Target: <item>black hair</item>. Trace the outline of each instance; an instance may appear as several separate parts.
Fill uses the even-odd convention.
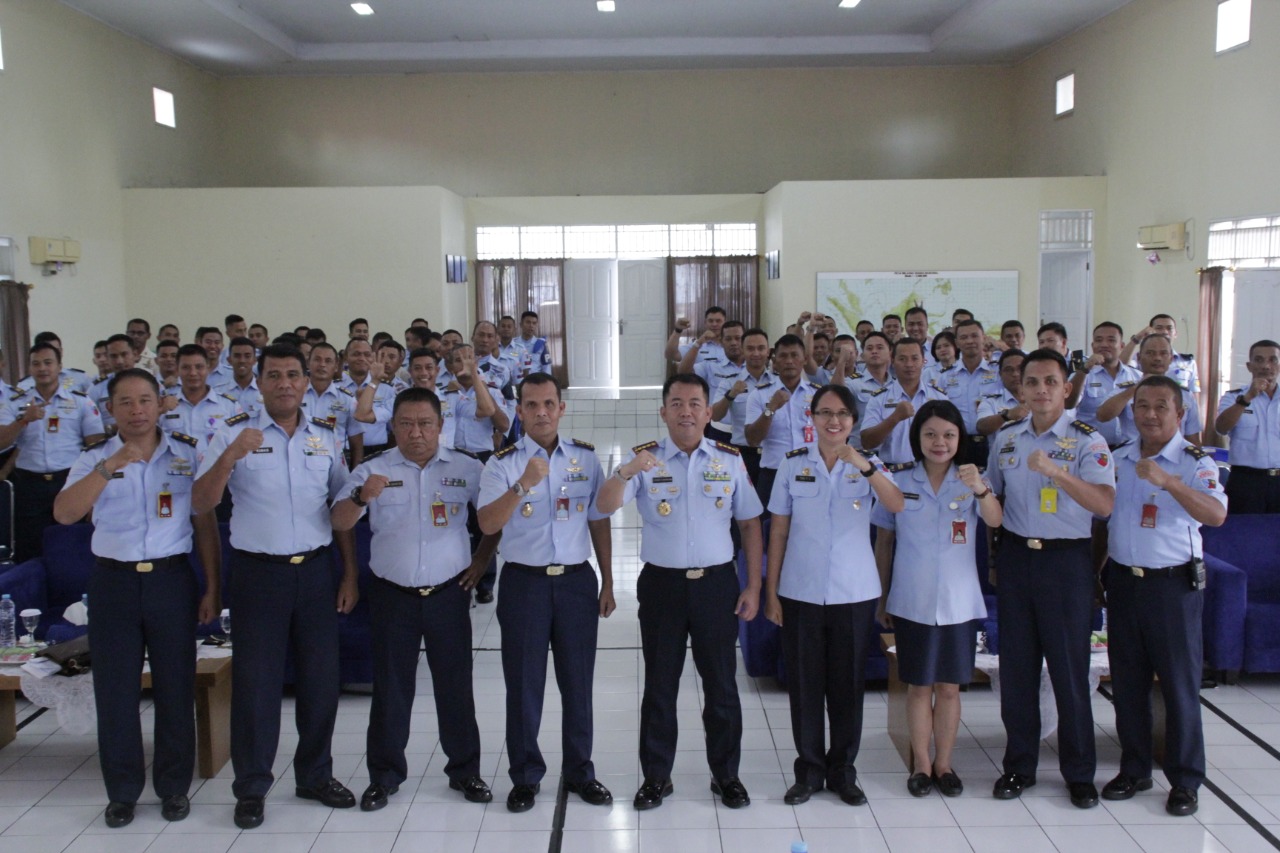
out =
[[[1153,316],[1149,321],[1148,326],[1153,326],[1157,319],[1167,319],[1175,323],[1176,328],[1176,319],[1171,315],[1163,313],[1160,313]]]
[[[902,317],[897,314],[890,313],[883,316],[882,319],[882,328],[885,321],[892,319],[897,320],[901,325],[902,321]]]
[[[933,339],[930,349],[931,354],[936,361],[938,358],[937,351],[937,347],[940,341],[945,341],[950,343],[954,350],[958,353],[958,345],[955,334],[945,330],[938,333]]]
[[[1064,341],[1070,340],[1066,328],[1063,324],[1055,321],[1050,321],[1039,327],[1037,331],[1037,339],[1042,334],[1046,332],[1052,332],[1058,335]]]
[[[172,347],[179,350],[181,346],[178,342],[171,339],[161,339],[156,344],[154,349],[157,355],[160,349],[165,348]]]
[[[204,359],[208,363],[209,357],[207,352],[202,345],[193,343],[189,343],[179,347],[178,354],[179,361],[184,357],[189,356],[198,356]]]
[[[301,347],[305,341],[304,338],[294,333],[286,332],[275,337],[271,342],[278,344],[284,344],[297,347]],[[231,345],[234,346],[234,340]]]
[[[350,321],[348,325],[349,333],[354,330],[355,326],[363,324],[368,327],[369,323],[367,319],[363,317],[358,317]]]
[[[1020,376],[1024,376],[1029,365],[1039,361],[1050,361],[1057,364],[1066,380],[1070,375],[1068,365],[1065,358],[1057,351],[1044,348],[1040,348],[1033,351],[1027,355],[1021,366]]]
[[[304,356],[299,348],[283,344],[270,344],[262,349],[258,364],[260,374],[265,372],[265,363],[268,358],[281,359],[296,359],[300,366],[301,371],[305,374],[307,370]]]
[[[917,313],[924,314],[927,320],[928,316],[928,311],[922,306],[916,305],[907,309],[904,316],[909,317]]]
[[[438,365],[440,359],[433,351],[425,347],[416,348],[409,354],[408,359],[410,366],[416,358],[429,357]]]
[[[540,373],[530,373],[517,387],[517,400],[523,402],[523,391],[525,386],[554,385],[557,400],[561,400],[561,389],[559,381],[552,374]]]
[[[1112,321],[1104,321],[1099,323],[1095,326],[1093,331],[1096,333],[1098,329],[1107,328],[1114,328],[1122,339],[1124,336],[1123,328],[1119,324]]]
[[[953,330],[957,335],[960,329],[970,326],[976,326],[979,330],[985,334],[985,331],[982,323],[971,317],[968,319],[962,320],[955,324]]]
[[[835,394],[843,405],[852,413],[854,424],[858,418],[858,412],[855,397],[848,387],[841,383],[832,383],[823,386],[815,392],[811,405],[815,410],[819,400],[826,394],[830,393]]]
[[[403,355],[405,351],[405,347],[401,344],[392,338],[388,338],[380,343],[378,347],[379,351],[385,348],[393,348],[399,351]]]
[[[111,377],[107,384],[108,397],[113,398],[116,389],[121,381],[129,379],[142,379],[148,382],[158,396],[160,392],[159,384],[152,372],[139,368],[129,368],[118,372]]]
[[[1254,349],[1259,348],[1273,348],[1280,349],[1280,343],[1267,339],[1263,339],[1251,344],[1249,348],[1248,355],[1251,358]]]
[[[767,343],[769,338],[767,331],[760,327],[752,327],[745,330],[743,336],[744,342],[748,337],[757,336],[763,336],[766,340]]]
[[[1138,352],[1140,353],[1144,352],[1148,341],[1155,339],[1163,339],[1169,344],[1172,351],[1172,342],[1169,336],[1163,333],[1153,333],[1143,338],[1138,347]]]
[[[269,334],[267,327],[263,324],[259,323],[255,323],[249,326],[249,330],[257,329],[261,329],[265,334]],[[294,334],[296,335],[296,329]]]
[[[61,351],[58,347],[47,341],[41,341],[32,345],[28,351],[28,358],[42,351],[49,351],[55,354],[58,364],[61,365],[62,357]]]
[[[774,344],[774,348],[775,352],[782,347],[787,346],[798,346],[802,351],[806,351],[806,346],[804,340],[797,335],[788,333],[781,336]]]
[[[537,312],[531,310],[527,310],[522,313],[520,318],[522,322],[525,318],[531,317],[535,319],[539,319],[539,316]]]
[[[136,324],[141,324],[149,335],[151,331],[151,329],[149,322],[142,318],[135,318],[127,321],[126,327]]]
[[[223,331],[217,327],[208,326],[204,326],[197,328],[194,340],[199,341],[207,335],[216,333],[220,338],[223,337]]]
[[[721,307],[717,305],[713,305],[704,310],[704,319],[714,313],[718,313],[727,317],[727,312]]]
[[[882,339],[891,351],[894,345],[884,333],[873,329],[873,331],[867,334],[862,343],[863,350],[865,351],[867,342],[874,338]]]
[[[113,343],[122,342],[128,344],[131,349],[133,344],[132,339],[127,334],[121,333],[114,334],[107,338],[107,342],[108,346]]]
[[[242,315],[234,314],[228,314],[224,319],[224,328],[225,328],[237,323],[242,323],[246,321]]]
[[[334,345],[323,341],[312,344],[311,354],[312,354],[323,349],[329,349],[334,355],[335,359],[339,359],[339,354],[337,349]]]
[[[1002,323],[1001,330],[1002,334],[1007,329],[1012,328],[1016,328],[1025,332],[1025,327],[1019,320],[1011,319]]]
[[[311,327],[305,334],[305,340],[313,344],[327,342],[327,336],[323,329],[316,327]]]
[[[702,391],[706,400],[710,402],[710,393],[708,383],[700,376],[693,373],[677,373],[665,380],[662,390],[662,398],[664,407],[671,388],[677,384],[697,385]]]
[[[900,346],[909,345],[913,345],[918,347],[923,358],[924,352],[923,344],[919,341],[909,337],[905,337],[895,341],[892,345],[892,355],[895,359]]]
[[[999,363],[1001,369],[1002,369],[1007,359],[1014,358],[1019,358],[1026,359],[1027,353],[1020,349],[1015,348],[1004,351],[1000,356]]]
[[[745,336],[745,324],[739,320],[728,320],[722,327],[722,331],[733,328],[744,328],[744,338]]]
[[[247,346],[256,351],[256,346],[252,340],[247,337],[234,337],[230,342],[227,348],[229,352],[237,346]]]
[[[443,426],[443,418],[440,400],[433,390],[415,387],[410,387],[396,395],[393,405],[392,414],[393,422],[402,405],[425,402],[430,404],[436,415]]]
[[[56,333],[49,331],[41,331],[35,335],[33,343],[49,343],[56,342],[60,344],[61,340]]]
[[[1185,408],[1182,394],[1183,389],[1175,380],[1165,375],[1147,376],[1140,380],[1135,387],[1133,400],[1136,401],[1138,391],[1145,387],[1151,387],[1166,388],[1172,392],[1175,408],[1182,412]]]
[[[924,456],[920,441],[920,434],[925,422],[936,417],[948,422],[957,428],[959,438],[956,457],[959,457],[966,440],[966,431],[963,418],[957,406],[949,400],[929,400],[924,403],[914,417],[911,423],[909,433],[910,447],[915,460],[923,460]]]

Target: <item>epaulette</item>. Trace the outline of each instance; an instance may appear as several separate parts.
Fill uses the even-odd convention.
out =
[[[234,403],[238,403],[237,399],[224,392],[220,393],[220,397],[221,396],[229,401]]]
[[[17,400],[21,398],[26,396],[27,392],[26,390],[18,390],[11,396],[10,400]]]
[[[808,450],[808,447],[801,447],[792,450],[786,453],[786,458],[792,458],[798,456],[807,454]]]
[[[84,370],[72,367],[73,368],[65,368],[71,372],[79,373],[83,374],[85,372]]]
[[[88,398],[88,394],[82,391],[74,390],[70,393],[77,395]]]
[[[1127,388],[1135,386],[1137,382],[1133,380],[1129,380],[1124,382],[1116,383],[1115,388]]]
[[[998,393],[993,394],[983,395],[986,399],[994,399],[1001,398],[1004,394]]]
[[[325,419],[321,419],[313,416],[310,421],[313,425],[318,426],[331,431],[335,430],[335,426]],[[228,423],[231,421],[228,418]]]
[[[170,437],[176,440],[194,447],[198,447],[198,439],[183,433],[174,431],[169,433]]]
[[[1228,394],[1233,394],[1238,395],[1244,393],[1245,389],[1246,388],[1242,387],[1237,389],[1231,389],[1226,392]]]
[[[1003,431],[1011,427],[1021,423],[1026,420],[1025,415],[1024,417],[1016,420],[1012,420],[1008,422],[999,428],[998,432]]]
[[[659,446],[659,442],[655,440],[636,446],[632,448],[633,452],[637,454],[643,451],[650,450]]]
[[[885,468],[892,474],[913,469],[916,464],[913,460],[908,462],[896,463],[885,463]]]
[[[474,459],[479,460],[479,456],[473,452],[463,448],[453,447],[452,451]],[[494,454],[496,456],[502,457],[500,456],[508,452],[517,445],[511,445]]]
[[[855,379],[860,379],[864,376],[856,371],[850,374],[848,378],[852,380]]]
[[[233,416],[224,420],[224,425],[233,426],[249,419],[251,415],[242,412],[242,413]]]
[[[103,436],[93,442],[85,443],[83,447],[86,450],[91,450],[103,444],[110,439],[105,436]]]
[[[875,397],[887,392],[889,386],[886,386],[871,392],[870,396]]]
[[[513,444],[496,451],[491,458],[496,458],[501,459],[515,452],[518,446],[519,445]]]
[[[348,389],[344,387],[340,386],[336,386],[339,392],[347,394],[348,396],[355,397],[355,393]]]
[[[1081,420],[1073,420],[1070,425],[1089,436],[1096,433],[1097,429],[1091,425]]]
[[[592,443],[576,438],[572,438],[571,441],[573,445],[594,451],[595,447]]]
[[[1212,453],[1194,445],[1190,445],[1183,449],[1197,460],[1208,457],[1212,457]]]
[[[714,443],[716,447],[735,456],[740,456],[740,450],[736,447],[727,443],[716,441]]]
[[[931,381],[930,383],[930,387],[939,392],[945,394],[945,390],[941,387],[935,382]]]

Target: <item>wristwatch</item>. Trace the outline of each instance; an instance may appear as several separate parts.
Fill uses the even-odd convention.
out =
[[[1249,405],[1249,401],[1245,399],[1245,395],[1241,394],[1235,398],[1235,404],[1246,407]]]
[[[93,467],[93,471],[100,475],[105,480],[109,482],[112,478],[112,474],[107,469],[105,460],[101,460]]]
[[[362,491],[363,485],[361,484],[353,488],[348,498],[358,507],[363,508],[367,506],[367,502],[362,499]]]
[[[775,414],[775,410],[771,409],[766,406],[763,410],[764,417],[768,418],[772,418]]]
[[[612,476],[617,479],[624,483],[629,482],[630,478],[626,476],[622,473],[622,467],[620,464],[614,471]]]
[[[528,490],[518,481],[512,485],[510,490],[519,498],[523,498],[528,494]]]
[[[1009,409],[1006,408],[1000,411],[999,414],[1003,422],[1007,422],[1010,420]]]

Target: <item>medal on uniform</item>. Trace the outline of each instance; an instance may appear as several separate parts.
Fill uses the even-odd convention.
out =
[[[1157,518],[1158,508],[1154,502],[1155,496],[1153,492],[1150,501],[1142,505],[1141,528],[1154,529],[1157,524]]]
[[[804,439],[804,443],[813,443],[815,439],[814,427],[810,424],[806,424],[803,429]]]
[[[530,517],[533,512],[533,508],[531,503],[525,502],[521,508],[521,515],[526,518]]]
[[[60,416],[55,412],[51,412],[47,418],[47,431],[50,433],[55,433],[59,432],[59,424]]]
[[[670,503],[664,499],[658,504],[657,511],[659,515],[664,517],[670,515],[672,511]]]
[[[336,427],[337,421],[336,415],[330,414],[324,419],[329,425],[331,427]]]
[[[852,502],[852,506],[855,511],[861,510],[862,501],[856,499]]]
[[[585,504],[581,501],[577,503],[577,512],[582,513],[585,509]]]
[[[952,520],[951,526],[952,530],[951,540],[952,544],[961,545],[967,544],[967,521],[960,519]]]
[[[172,518],[173,513],[172,498],[172,494],[169,490],[169,484],[165,483],[161,491],[158,495],[157,513],[159,518],[165,519]]]
[[[717,509],[722,509],[724,506],[724,499],[721,497],[717,497],[715,501],[715,505]]]
[[[459,504],[452,504],[450,508],[450,514],[457,516],[459,510]]]
[[[1045,487],[1040,490],[1040,513],[1056,514],[1057,508],[1058,491],[1054,486]]]
[[[570,501],[567,495],[565,487],[561,487],[561,494],[556,498],[555,505],[555,517],[556,521],[567,521],[569,518],[569,511]]]
[[[432,519],[434,527],[446,527],[448,524],[448,514],[440,492],[435,492],[435,499],[431,505]]]

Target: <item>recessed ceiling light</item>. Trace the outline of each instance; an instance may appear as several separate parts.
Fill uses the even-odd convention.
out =
[[[616,9],[616,5],[615,0],[597,0],[596,5],[599,12],[614,12]]]
[[[359,15],[365,16],[374,14],[374,10],[369,4],[361,2],[351,3],[351,8]]]
[[[840,0],[838,7],[841,8],[847,8],[851,9],[857,7],[862,0]]]

